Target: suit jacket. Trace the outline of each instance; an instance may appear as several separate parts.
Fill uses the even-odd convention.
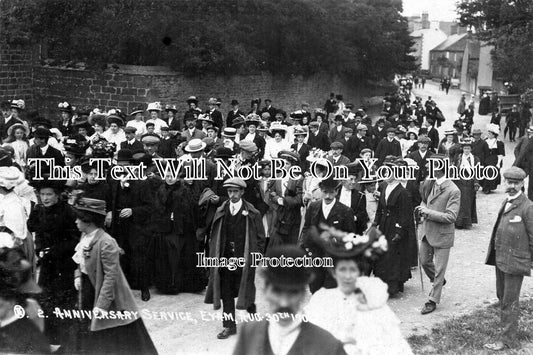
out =
[[[345,165],[350,163],[351,162],[349,158],[343,155],[342,154],[339,158],[339,160],[335,163],[334,159],[332,156],[328,156],[327,159],[329,161],[333,164],[333,166]]]
[[[434,155],[433,151],[427,150],[425,155],[423,159],[422,157],[419,150],[416,150],[408,155],[408,158],[413,159],[417,164],[419,168],[418,170],[417,177],[417,181],[420,182],[424,181],[428,174],[427,167],[426,169],[427,159]]]
[[[268,112],[270,115],[270,121],[274,121],[275,120],[275,116],[278,111],[278,109],[277,109],[272,106],[269,107],[271,108],[263,107],[261,110],[261,114],[265,112]]]
[[[424,221],[424,233],[429,243],[432,247],[443,248],[451,248],[454,242],[455,222],[456,221],[460,206],[461,193],[456,184],[449,180],[445,180],[441,185],[435,187],[435,193],[432,193],[433,185],[436,184],[435,180],[425,180],[421,185],[420,190],[422,201],[421,206],[426,206],[429,210],[428,215]]]
[[[402,157],[401,144],[397,139],[393,139],[391,143],[387,138],[383,138],[379,143],[376,149],[375,156],[378,159],[376,163],[378,166],[382,164],[386,157],[390,155],[398,157]]]
[[[28,149],[27,156],[28,159],[33,158],[53,158],[54,160],[55,165],[62,166],[66,165],[65,164],[64,157],[60,151],[50,146],[48,146],[47,150],[45,155],[43,155],[40,147],[35,144]]]
[[[169,127],[169,131],[176,131],[181,132],[184,127],[184,124],[181,118],[178,118],[177,116],[173,118],[172,122],[169,123],[168,118],[167,120],[167,124]]]
[[[291,149],[292,149],[297,152],[300,156],[300,164],[302,171],[302,173],[306,171],[308,166],[307,158],[309,155],[311,149],[309,145],[305,143],[304,142],[299,150],[297,150],[298,145],[296,142],[295,144],[291,145]]]
[[[245,114],[243,111],[239,110],[235,113],[233,110],[229,112],[228,113],[226,117],[226,126],[228,127],[232,127],[233,120],[237,117],[241,116],[245,116]]]
[[[509,274],[531,276],[531,265],[533,253],[533,203],[523,193],[512,201],[509,208],[505,211],[506,201],[501,206],[492,234],[486,261],[487,265],[495,265],[502,271]]]
[[[367,211],[366,202],[366,198],[365,194],[355,189],[351,191],[351,200],[350,207],[355,217],[355,228],[354,232],[357,234],[361,234],[367,229],[367,225],[369,218]],[[337,196],[339,200],[342,189],[339,189]]]
[[[354,217],[354,213],[352,209],[339,202],[337,198],[325,222],[330,226],[346,232],[353,232],[356,228]],[[313,241],[309,240],[308,236],[309,228],[313,226],[319,228],[320,221],[323,217],[322,213],[322,200],[318,200],[310,203],[306,211],[304,224],[301,236],[301,242],[305,246],[309,246],[313,244]]]
[[[199,138],[197,139],[202,139],[206,137],[206,135],[203,131],[196,128],[192,136],[187,128],[181,134],[186,140],[187,142],[191,140],[192,139]]]
[[[133,144],[129,144],[129,142],[127,141],[121,142],[120,145],[120,149],[128,149],[132,151],[133,152],[140,152],[144,151],[144,147],[142,143],[138,140],[136,138]]]
[[[343,344],[327,331],[309,322],[301,322],[301,330],[293,345],[287,355],[345,355]],[[268,335],[268,321],[265,320],[258,322],[245,323],[239,332],[236,346],[232,355],[246,355],[250,354],[259,355],[273,355]]]
[[[221,131],[223,126],[224,126],[223,116],[221,112],[217,109],[214,109],[213,112],[208,112],[210,111],[205,112],[210,116],[210,119],[214,121],[214,126],[218,127],[219,129],[219,131]]]
[[[95,295],[94,306],[109,311],[125,311],[136,312],[137,308],[136,303],[131,290],[121,268],[119,259],[121,250],[118,245],[115,239],[101,229],[99,229],[89,245],[90,252],[90,256],[85,259],[85,265],[89,279],[95,290]],[[91,331],[96,331],[125,325],[134,322],[136,318],[126,319],[121,319],[117,317],[117,319],[104,318],[100,319],[93,318],[91,322]]]
[[[307,143],[311,148],[316,148],[320,149],[324,151],[329,151],[330,149],[330,141],[327,135],[319,132],[316,136],[312,133],[308,136],[308,140]]]
[[[330,130],[329,134],[329,138],[331,142],[333,142],[339,140],[344,139],[346,128],[347,127],[342,126],[340,132],[337,128],[337,126],[333,126]]]
[[[440,142],[439,141],[439,134],[437,129],[433,127],[432,126],[429,130],[428,128],[428,136],[431,140],[431,142],[429,145],[428,149],[432,150],[435,152],[436,152]]]

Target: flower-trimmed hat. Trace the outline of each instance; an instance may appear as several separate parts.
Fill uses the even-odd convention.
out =
[[[11,100],[11,108],[17,109],[20,110],[24,110],[25,108],[25,101],[21,99]]]
[[[59,111],[63,112],[72,113],[72,107],[69,103],[65,101],[58,104]]]
[[[178,112],[177,106],[176,105],[172,105],[168,104],[165,107],[165,111],[173,111],[174,113]]]
[[[83,211],[105,216],[106,214],[106,202],[103,200],[95,199],[91,198],[83,197],[83,192],[78,192],[73,195],[72,204],[73,208],[79,211]]]
[[[139,113],[143,113],[144,112],[144,108],[143,106],[139,106],[135,108],[134,109],[129,115],[130,116],[134,116]]]
[[[155,111],[159,112],[162,111],[161,104],[160,102],[152,102],[154,103],[149,103],[148,106],[147,111]]]
[[[319,235],[317,227],[310,229],[310,236],[315,239],[318,245],[321,245],[325,252],[332,257],[344,259],[362,257],[371,260],[378,258],[386,252],[388,248],[386,237],[377,228],[372,227],[362,235],[341,231],[329,226],[325,224],[320,224],[322,231]]]

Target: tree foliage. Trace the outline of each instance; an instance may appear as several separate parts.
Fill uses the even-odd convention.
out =
[[[461,23],[474,29],[479,38],[495,46],[491,56],[496,75],[505,81],[513,82],[514,87],[523,92],[528,88],[533,88],[533,48],[533,1],[529,0],[462,0],[458,7]]]
[[[168,65],[189,74],[213,72],[229,74],[265,70],[281,74],[309,74],[323,70],[357,79],[387,79],[396,73],[404,73],[415,69],[414,58],[409,54],[412,43],[408,33],[406,19],[400,15],[402,8],[402,0],[122,0],[0,0],[0,29],[9,42],[28,42],[45,43],[53,54],[68,60],[83,60],[90,63],[116,63],[138,65]]]

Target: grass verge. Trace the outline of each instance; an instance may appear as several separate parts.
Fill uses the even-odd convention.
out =
[[[500,312],[498,304],[493,304],[471,313],[450,319],[438,325],[432,329],[431,333],[424,335],[414,335],[409,337],[408,340],[415,354],[483,354],[494,353],[483,348],[483,344],[497,340],[500,329]],[[533,354],[533,344],[531,344],[531,338],[533,334],[533,299],[522,299],[520,303],[521,315],[519,323],[519,338],[521,342],[521,347],[498,352],[498,354]]]

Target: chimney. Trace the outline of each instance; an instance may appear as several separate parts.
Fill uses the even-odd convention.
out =
[[[422,25],[422,29],[430,29],[430,25],[428,12],[423,12],[421,18]]]

